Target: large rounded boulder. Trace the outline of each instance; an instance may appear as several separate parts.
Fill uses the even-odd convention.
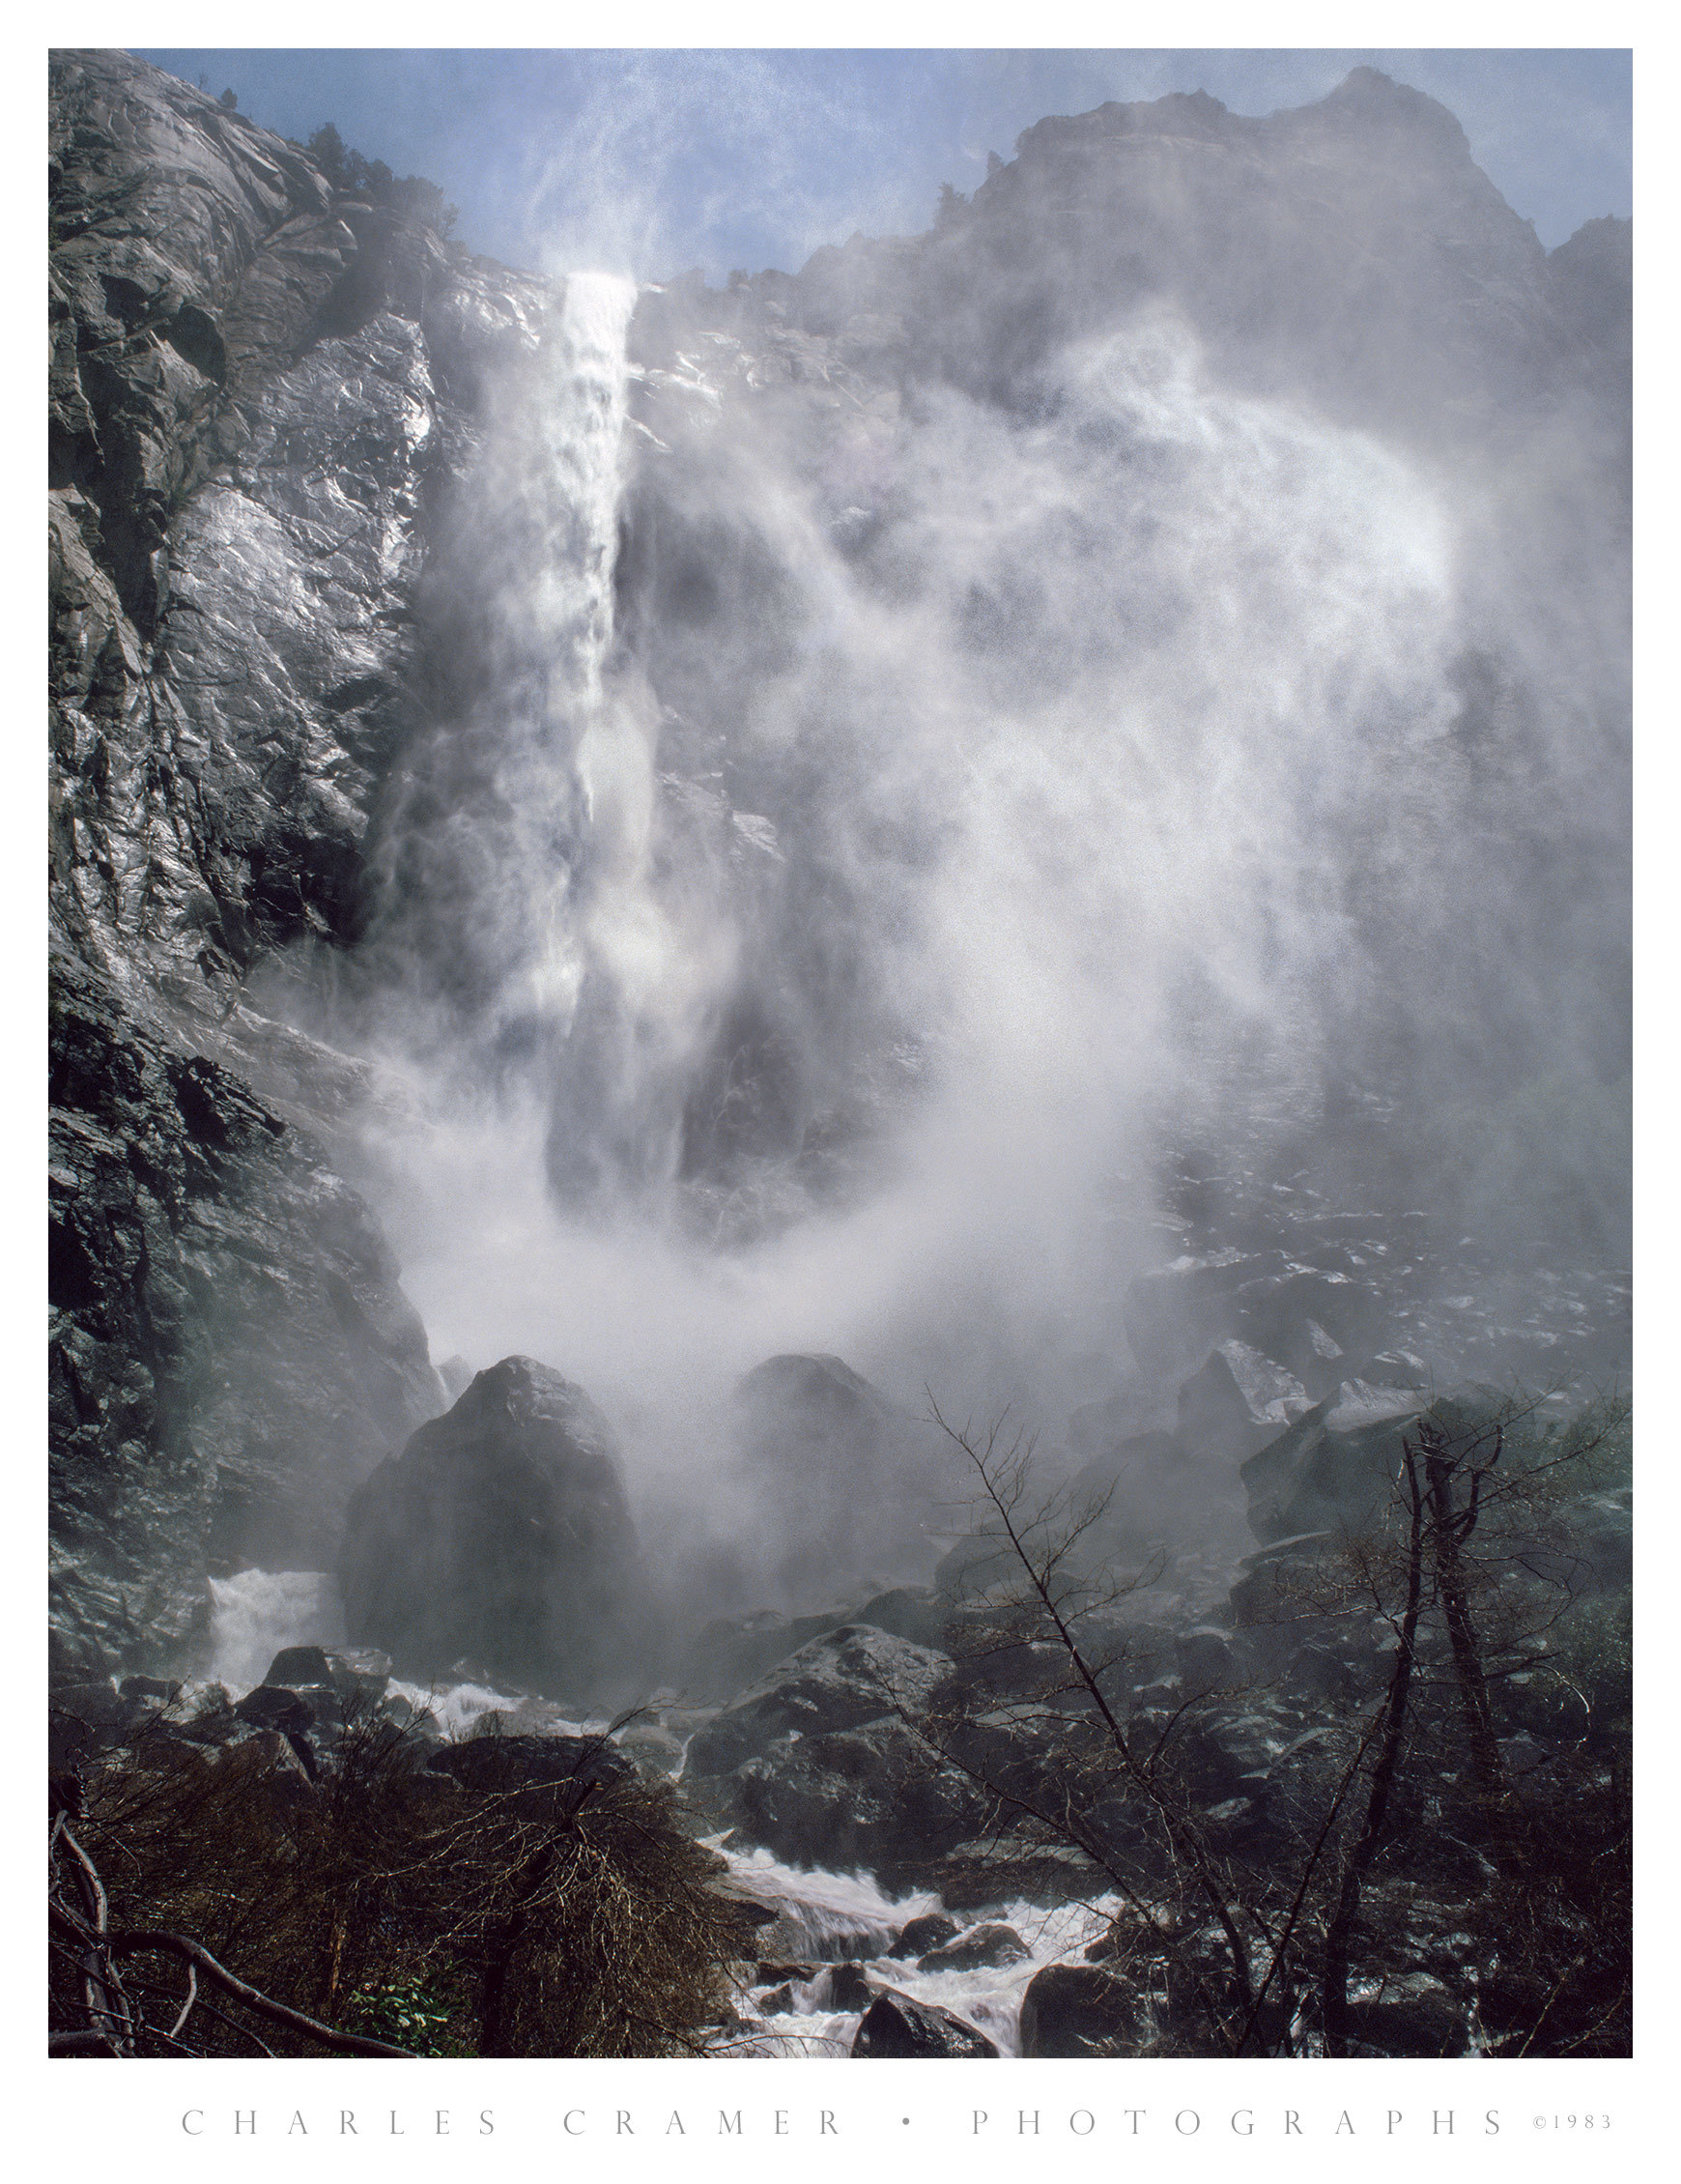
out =
[[[641,1663],[642,1579],[637,1539],[613,1430],[583,1390],[541,1363],[516,1355],[478,1374],[447,1414],[425,1424],[365,1481],[352,1499],[338,1567],[349,1638],[386,1650],[400,1673],[421,1680],[442,1676],[464,1655],[498,1678],[577,1701],[619,1696],[635,1682]]]
[[[934,1560],[928,1535],[943,1507],[945,1453],[932,1431],[899,1409],[837,1356],[796,1354],[772,1357],[744,1377],[735,1389],[736,1471],[751,1513],[743,1545],[759,1561],[764,1580],[794,1609],[820,1607],[864,1586],[926,1577]]]

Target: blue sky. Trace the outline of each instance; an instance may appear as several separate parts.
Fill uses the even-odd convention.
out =
[[[1205,89],[1236,111],[1257,115],[1321,98],[1356,64],[1367,63],[1441,100],[1462,121],[1479,163],[1551,248],[1590,216],[1631,213],[1631,60],[1627,50],[1187,50],[422,49],[134,49],[187,80],[236,90],[242,113],[299,140],[328,119],[366,156],[435,179],[462,211],[456,234],[473,248],[527,267],[595,266],[655,279],[698,264],[718,283],[730,268],[796,270],[820,243],[926,229],[943,181],[966,190],[983,176],[989,150],[1009,158],[1018,132],[1046,114],[1081,112],[1105,101]]]

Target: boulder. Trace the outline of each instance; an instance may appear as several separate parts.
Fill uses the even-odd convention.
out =
[[[862,1965],[851,1959],[823,1968],[813,1998],[817,2006],[839,2011],[868,2011],[877,1990],[869,1983]]]
[[[635,1780],[637,1770],[631,1762],[612,1744],[591,1737],[541,1737],[491,1735],[440,1746],[426,1762],[426,1770],[475,1792],[528,1791],[551,1790],[563,1785],[601,1785]]]
[[[180,1698],[184,1687],[179,1681],[146,1676],[131,1676],[122,1680],[118,1687],[121,1695],[127,1699],[137,1699],[154,1702],[160,1707],[172,1707]]]
[[[928,1912],[912,1919],[904,1927],[895,1942],[893,1954],[901,1957],[916,1958],[954,1940],[959,1931],[955,1922],[942,1913]]]
[[[1136,2050],[1146,2033],[1145,2014],[1141,2000],[1124,1983],[1093,1964],[1055,1964],[1036,1973],[1023,1994],[1019,2025],[1022,2055],[1033,2057],[1064,2057],[1123,2055]]]
[[[996,2056],[999,2052],[995,2044],[964,2020],[936,2005],[921,2001],[891,1988],[881,1993],[861,2019],[849,2055],[862,2057],[927,2057]]]
[[[1261,1352],[1235,1338],[1228,1338],[1211,1352],[1199,1371],[1183,1383],[1179,1394],[1178,1441],[1192,1456],[1238,1460],[1253,1455],[1283,1428],[1313,1406],[1300,1381]]]
[[[623,1694],[634,1686],[640,1662],[643,1578],[613,1430],[583,1391],[536,1361],[512,1356],[477,1376],[447,1415],[420,1428],[353,1497],[338,1566],[350,1638],[382,1646],[407,1676],[429,1679],[468,1652],[495,1677],[571,1698]]]
[[[294,1689],[265,1685],[254,1688],[239,1701],[234,1710],[236,1717],[253,1728],[278,1731],[283,1734],[305,1735],[317,1729],[320,1718],[308,1700]]]
[[[687,1767],[690,1773],[723,1775],[794,1732],[802,1736],[845,1729],[877,1719],[898,1706],[913,1713],[924,1711],[952,1676],[950,1657],[867,1625],[843,1624],[803,1645],[696,1734],[689,1746]]]
[[[747,1761],[710,1794],[743,1838],[794,1864],[841,1870],[859,1867],[899,1883],[922,1881],[943,1854],[975,1832],[987,1818],[988,1802],[959,1771],[942,1766],[896,1715],[846,1728],[781,1739],[764,1754]]]
[[[1365,1531],[1385,1508],[1402,1464],[1401,1437],[1419,1410],[1418,1399],[1403,1391],[1373,1392],[1360,1383],[1344,1383],[1333,1397],[1311,1408],[1241,1464],[1241,1477],[1248,1495],[1248,1523],[1255,1537],[1268,1544],[1309,1532]]]
[[[735,1395],[736,1470],[753,1508],[752,1546],[789,1605],[814,1608],[871,1579],[925,1577],[934,1559],[926,1537],[937,1501],[940,1451],[927,1432],[836,1356],[797,1354],[772,1358],[742,1378]]]
[[[1003,1922],[983,1922],[926,1951],[920,1958],[918,1969],[926,1972],[955,1971],[1003,1967],[1025,1961],[1031,1953],[1014,1928]]]

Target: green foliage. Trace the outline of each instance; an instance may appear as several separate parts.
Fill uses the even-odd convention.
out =
[[[420,176],[396,177],[384,160],[371,160],[345,143],[335,126],[328,121],[310,135],[305,148],[336,191],[349,195],[358,195],[433,228],[440,236],[448,237],[458,216],[458,208],[445,202],[440,187]]]
[[[474,2049],[460,2027],[466,2000],[458,1983],[440,1981],[437,1975],[417,1971],[365,1984],[351,1997],[345,2018],[347,2028],[391,2042],[421,2057],[469,2056]]]

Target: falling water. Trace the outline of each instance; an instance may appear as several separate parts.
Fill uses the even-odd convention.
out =
[[[1615,794],[1581,778],[1591,670],[1527,623],[1474,496],[1419,457],[1288,401],[1223,388],[1179,322],[1148,318],[1062,353],[1032,414],[1010,413],[941,386],[844,402],[766,388],[741,343],[702,332],[660,367],[627,362],[628,282],[575,275],[539,345],[499,383],[439,579],[455,603],[447,717],[416,747],[383,851],[383,905],[361,961],[388,1054],[413,1074],[428,1129],[386,1147],[385,1215],[437,1348],[482,1364],[519,1348],[582,1380],[625,1432],[646,1493],[704,1496],[725,1390],[774,1351],[835,1351],[915,1408],[931,1383],[965,1410],[1014,1401],[1040,1418],[1107,1394],[1129,1365],[1122,1305],[1129,1278],[1163,1253],[1156,1185],[1164,1151],[1187,1144],[1254,1170],[1311,1159],[1325,1112],[1382,1090],[1400,1203],[1516,1204],[1499,1101],[1578,1119],[1546,1135],[1549,1173],[1596,1161],[1597,1013],[1581,951],[1537,939],[1572,915],[1548,843],[1616,833]],[[1506,695],[1473,719],[1467,660],[1494,658]]]

